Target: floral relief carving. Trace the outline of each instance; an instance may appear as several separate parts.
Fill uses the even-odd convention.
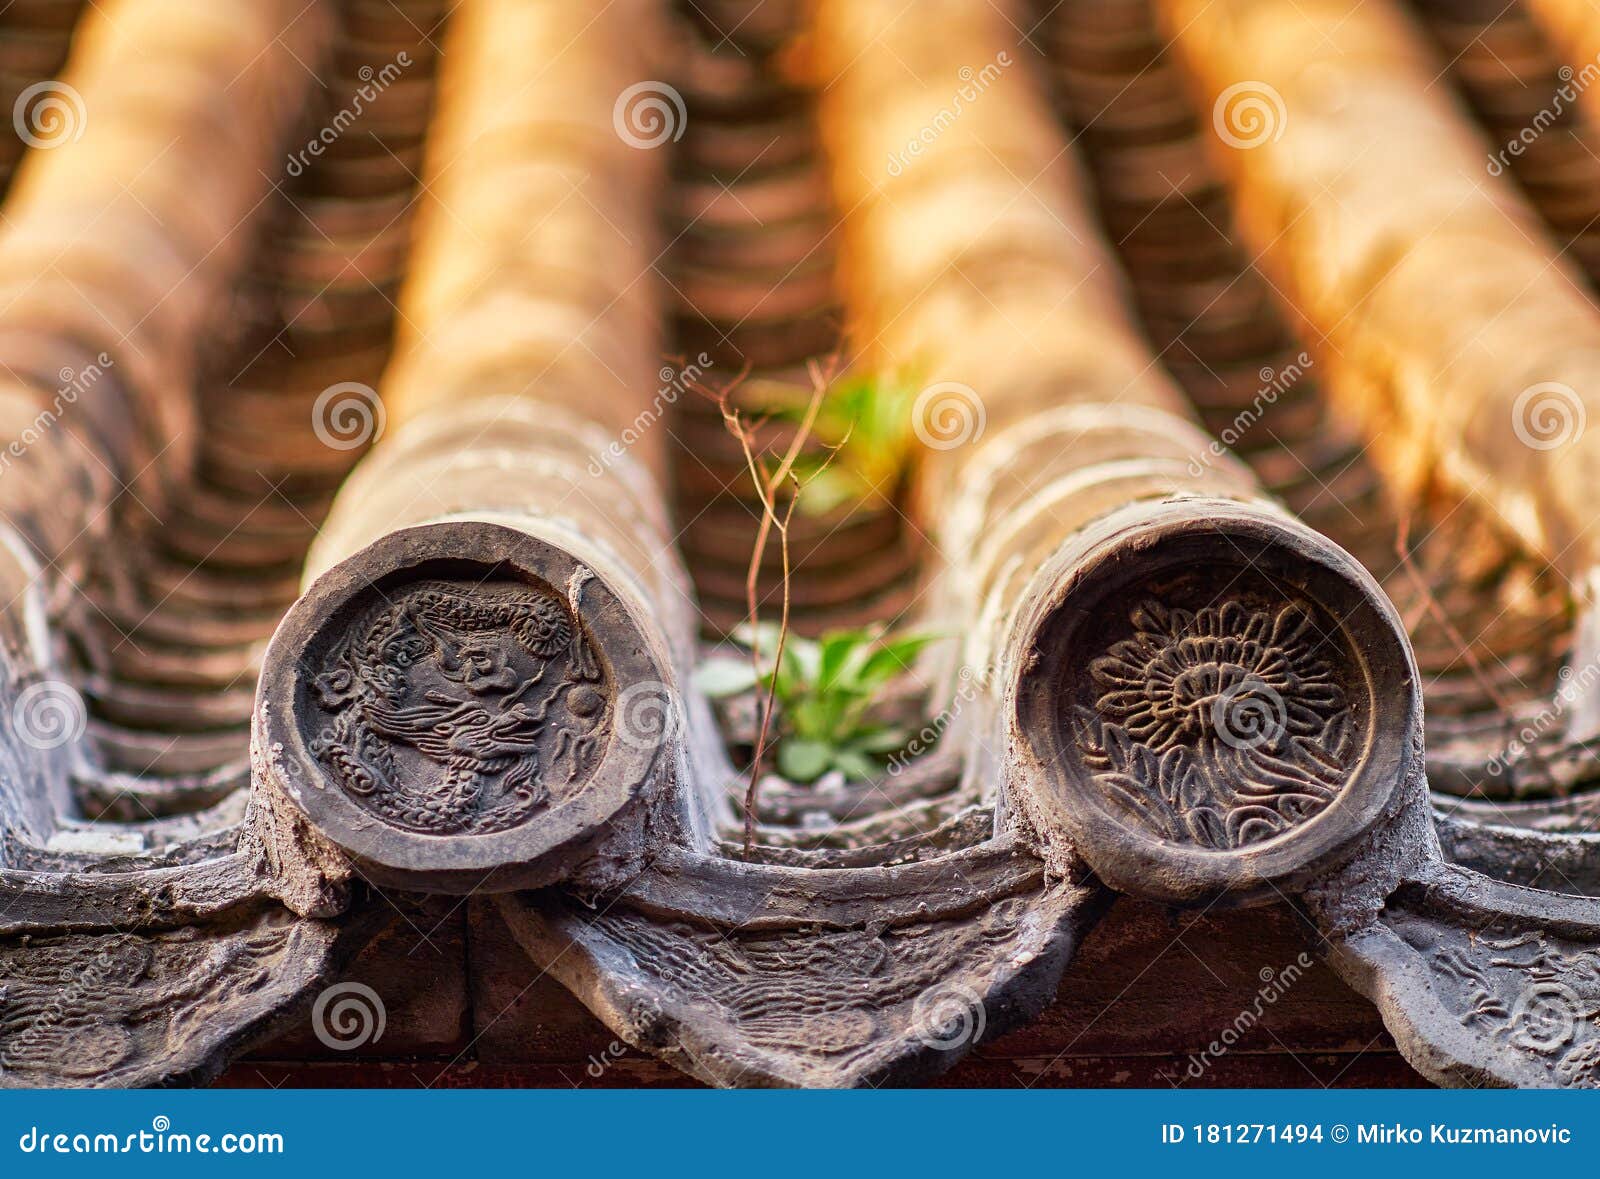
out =
[[[576,608],[555,594],[516,584],[463,585],[429,580],[380,597],[325,655],[321,672],[312,681],[313,717],[324,722],[307,745],[334,782],[362,806],[393,826],[429,834],[487,833],[517,827],[559,795],[581,790],[598,757],[611,705],[605,677],[577,620]]]
[[[1562,942],[1540,931],[1502,935],[1487,929],[1467,945],[1446,944],[1433,949],[1430,961],[1437,978],[1436,990],[1464,1027],[1478,1031],[1522,1055],[1531,1066],[1547,1072],[1552,1083],[1570,1087],[1600,1088],[1600,1036],[1595,1035],[1600,1012],[1600,952]]]
[[[1078,749],[1103,795],[1139,826],[1171,842],[1228,851],[1264,842],[1314,818],[1338,795],[1353,765],[1349,706],[1323,632],[1307,608],[1293,603],[1274,610],[1248,608],[1236,601],[1195,610],[1170,608],[1150,599],[1131,610],[1132,633],[1088,665],[1093,706],[1075,708]]]

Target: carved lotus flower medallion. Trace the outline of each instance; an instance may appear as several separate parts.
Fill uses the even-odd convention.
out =
[[[1095,706],[1076,710],[1080,748],[1103,795],[1138,824],[1171,841],[1216,850],[1235,849],[1268,840],[1314,817],[1331,802],[1345,783],[1350,764],[1348,710],[1325,637],[1309,610],[1293,603],[1274,610],[1248,608],[1236,601],[1195,610],[1169,608],[1151,599],[1131,611],[1132,632],[1088,666]]]

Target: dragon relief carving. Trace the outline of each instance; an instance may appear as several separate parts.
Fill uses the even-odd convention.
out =
[[[1074,706],[1077,749],[1104,796],[1139,827],[1171,842],[1224,852],[1262,843],[1314,818],[1338,795],[1352,766],[1354,741],[1346,694],[1328,654],[1326,635],[1307,607],[1291,603],[1276,610],[1248,609],[1237,601],[1195,610],[1170,608],[1150,599],[1131,610],[1132,633],[1088,665],[1093,707]]]
[[[593,932],[620,946],[656,981],[658,1002],[710,1014],[746,1046],[790,1058],[811,1083],[836,1083],[841,1074],[864,1067],[887,1046],[907,1037],[935,1051],[957,1050],[983,1037],[989,1015],[973,983],[1019,961],[1019,938],[1026,927],[1027,899],[1013,896],[996,901],[975,918],[884,928],[829,929],[821,927],[766,931],[709,929],[684,922],[657,924],[652,918],[617,910],[586,922]],[[953,962],[962,962],[964,971],[951,977]]]
[[[612,705],[604,671],[591,648],[577,611],[582,582],[575,578],[567,598],[522,583],[421,581],[379,597],[326,654],[311,687],[323,725],[306,743],[333,781],[369,812],[398,828],[429,834],[483,834],[517,827],[548,804],[554,793],[569,797],[583,788],[597,762]]]
[[[23,939],[0,946],[0,1083],[33,1086],[44,1084],[129,1083],[131,1073],[170,1057],[178,1046],[200,1044],[228,1028],[229,1020],[219,1016],[270,1004],[273,989],[285,985],[299,959],[316,953],[297,936],[296,921],[282,912],[245,931],[213,933],[197,927],[150,935],[119,933]]]

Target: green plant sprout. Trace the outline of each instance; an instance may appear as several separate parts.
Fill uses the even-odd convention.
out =
[[[829,386],[813,425],[813,436],[827,448],[826,454],[799,456],[794,471],[803,488],[797,505],[804,514],[824,516],[843,506],[893,497],[910,465],[915,451],[911,420],[916,389],[894,376],[866,374],[843,378]],[[775,411],[777,416],[791,419],[803,410],[786,406]]]
[[[776,624],[737,627],[732,637],[752,653],[749,658],[722,656],[706,660],[695,675],[698,687],[710,698],[726,698],[760,686],[773,694],[777,724],[776,765],[780,775],[794,782],[810,783],[835,770],[852,781],[868,780],[881,772],[889,755],[903,747],[910,733],[883,721],[876,713],[884,689],[906,671],[920,651],[941,636],[925,632],[885,633],[882,627],[830,631],[815,640],[789,634],[774,667],[780,629]]]

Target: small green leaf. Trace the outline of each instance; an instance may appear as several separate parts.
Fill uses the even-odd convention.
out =
[[[828,770],[832,757],[832,751],[826,743],[795,738],[782,742],[778,747],[777,766],[780,773],[789,780],[803,783],[813,781]]]
[[[880,773],[880,767],[872,760],[860,753],[847,749],[835,750],[831,759],[832,767],[842,772],[848,781],[870,781]]]
[[[834,736],[835,708],[834,702],[828,697],[807,692],[786,701],[785,716],[792,731],[799,739],[826,742]]]
[[[811,687],[817,683],[821,660],[821,650],[819,644],[814,640],[790,633],[785,643],[785,658],[792,661],[794,677],[798,683]]]
[[[836,676],[836,682],[860,690],[862,686],[861,670],[872,656],[883,636],[883,627],[874,627],[840,633],[853,637],[854,641]]]
[[[868,733],[857,738],[850,743],[850,747],[869,754],[888,755],[902,750],[909,741],[912,734],[903,729],[891,728]]]
[[[718,699],[736,695],[752,688],[764,678],[758,675],[750,660],[731,657],[714,657],[703,662],[694,674],[694,681],[699,690],[708,697]]]
[[[821,657],[817,681],[820,688],[827,689],[839,684],[841,671],[856,652],[868,649],[881,633],[881,628],[863,628],[848,630],[837,630],[823,634],[820,640]]]
[[[869,688],[875,688],[900,677],[911,669],[918,654],[941,636],[933,634],[915,634],[887,640],[881,644],[861,666],[858,677],[860,682]]]
[[[916,450],[910,409],[921,381],[910,381],[907,374],[859,373],[841,378],[829,387],[818,406],[811,431],[828,453],[802,457],[794,469],[802,488],[798,507],[807,514],[825,514],[853,503],[865,503],[897,492],[911,467]],[[779,417],[798,422],[810,411],[811,400],[806,391],[794,386],[788,396],[774,406]]]

